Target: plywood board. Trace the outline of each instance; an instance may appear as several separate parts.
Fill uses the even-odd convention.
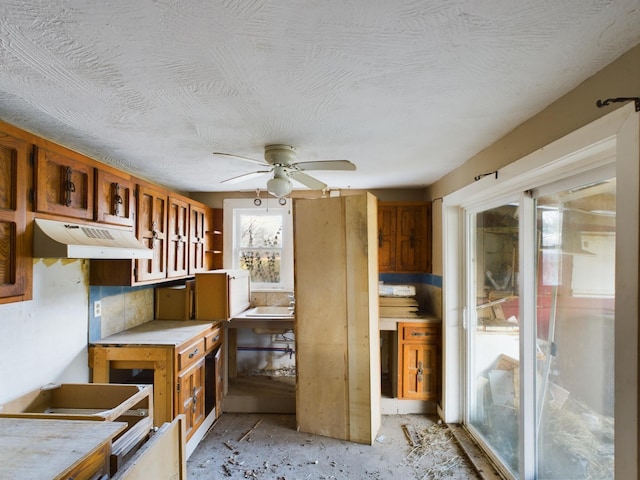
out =
[[[372,443],[380,424],[379,339],[377,316],[377,250],[368,246],[376,244],[376,200],[371,194],[315,200],[298,200],[294,205],[296,283],[296,346],[298,381],[297,394],[297,415],[299,428],[303,431],[364,443]]]
[[[135,480],[158,479],[164,478],[169,479],[183,480],[187,479],[186,466],[185,415],[179,415],[170,423],[164,424],[148,442],[144,444],[141,448],[127,463],[124,468],[111,477],[115,480]]]
[[[98,452],[111,442],[111,439],[126,428],[126,423],[116,422],[103,422],[72,420],[53,420],[0,418],[0,478],[13,479],[40,478],[67,478],[71,472],[82,465],[86,458]]]
[[[296,299],[296,349],[298,381],[296,399],[297,420],[300,430],[343,439],[347,438],[346,357],[346,325],[343,320],[346,309],[346,272],[344,268],[345,247],[344,242],[344,219],[342,213],[342,202],[340,198],[331,198],[324,201],[297,201],[294,205],[294,227]]]

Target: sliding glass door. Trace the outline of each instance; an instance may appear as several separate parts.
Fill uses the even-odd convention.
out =
[[[616,227],[615,208],[616,192],[614,179],[536,197],[536,216],[538,228],[538,287],[536,351],[537,407],[536,419],[538,451],[538,479],[613,479],[614,455],[614,357],[615,243]]]
[[[519,370],[518,365],[520,339],[518,297],[518,247],[519,241],[518,202],[512,202],[470,214],[469,218],[471,251],[470,296],[469,300],[473,307],[469,311],[469,397],[469,423],[498,459],[511,471],[517,472],[519,461]]]
[[[615,218],[616,182],[600,172],[559,181],[515,194],[517,198],[466,211],[467,244],[466,423],[472,433],[508,476],[544,479],[613,479],[614,383]]]

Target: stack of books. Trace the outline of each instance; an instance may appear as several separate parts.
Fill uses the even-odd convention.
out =
[[[418,316],[418,303],[415,297],[415,287],[411,285],[382,285],[379,285],[379,316],[383,318],[410,318]]]

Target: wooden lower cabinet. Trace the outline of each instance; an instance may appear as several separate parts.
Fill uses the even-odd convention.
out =
[[[440,391],[440,325],[417,323],[398,323],[398,330],[398,398],[420,400],[438,400]]]
[[[214,323],[197,321],[154,320],[95,342],[89,347],[89,365],[93,373],[92,381],[99,383],[152,383],[154,392],[154,425],[158,427],[166,422],[170,422],[179,414],[185,414],[186,436],[187,442],[201,433],[198,428],[212,422],[220,413],[221,403],[206,402],[206,398],[216,398],[223,386],[215,381],[207,382],[208,375],[214,378],[215,369],[223,366],[216,363],[216,353],[222,343],[222,327]],[[196,448],[193,444],[188,448]]]

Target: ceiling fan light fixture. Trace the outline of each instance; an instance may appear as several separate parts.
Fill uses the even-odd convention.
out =
[[[272,195],[278,198],[285,197],[291,193],[292,187],[291,183],[288,178],[276,177],[270,179],[267,183],[267,191]]]

